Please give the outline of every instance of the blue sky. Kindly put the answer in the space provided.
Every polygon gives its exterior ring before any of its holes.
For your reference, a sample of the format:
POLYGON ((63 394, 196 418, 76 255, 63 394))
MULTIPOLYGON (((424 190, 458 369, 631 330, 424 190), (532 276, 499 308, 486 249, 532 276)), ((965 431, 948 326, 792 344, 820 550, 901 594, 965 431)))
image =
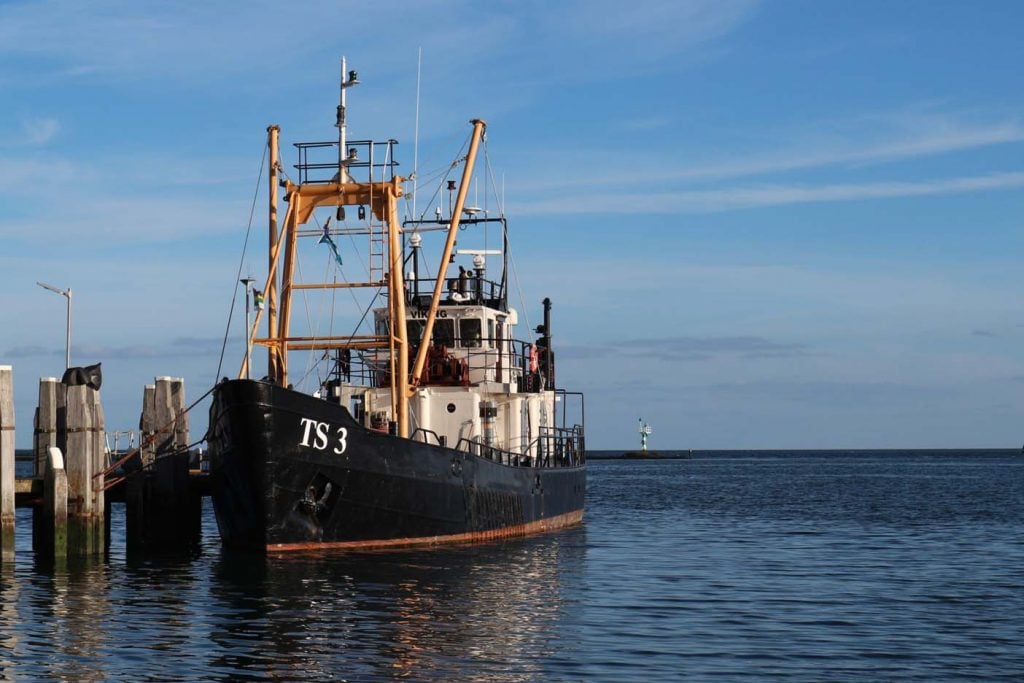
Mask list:
MULTIPOLYGON (((1024 343, 1020 257, 1024 247, 1024 103, 1018 83, 1024 6, 1019 3, 887 2, 398 2, 370 10, 365 3, 77 2, 0 2, 0 364, 14 365, 19 447, 29 445, 37 379, 63 371, 64 300, 34 285, 39 280, 74 289, 73 365, 102 361, 108 429, 136 427, 144 384, 157 375, 185 376, 190 397, 199 397, 213 381, 268 123, 280 123, 284 142, 332 138, 339 58, 344 53, 363 81, 350 98, 350 137, 399 138, 403 168, 412 168, 417 52, 423 49, 419 168, 453 157, 475 116, 488 120, 488 159, 503 182, 526 311, 536 325, 540 298, 553 298, 560 382, 586 391, 591 448, 632 447, 638 415, 652 422, 654 448, 1016 447, 1023 441, 1024 343)), ((241 330, 233 329, 224 374, 232 374, 242 353, 241 330)), ((262 257, 250 252, 247 269, 262 278, 262 257)), ((258 211, 255 240, 262 246, 264 224, 258 211)))

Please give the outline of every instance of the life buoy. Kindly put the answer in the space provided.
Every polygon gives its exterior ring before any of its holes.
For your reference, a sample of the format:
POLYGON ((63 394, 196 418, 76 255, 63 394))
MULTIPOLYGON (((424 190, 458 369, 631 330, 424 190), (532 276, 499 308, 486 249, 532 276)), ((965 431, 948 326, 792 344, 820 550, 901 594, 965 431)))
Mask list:
POLYGON ((538 370, 538 351, 535 345, 531 344, 529 347, 529 371, 532 373, 536 373, 538 370))

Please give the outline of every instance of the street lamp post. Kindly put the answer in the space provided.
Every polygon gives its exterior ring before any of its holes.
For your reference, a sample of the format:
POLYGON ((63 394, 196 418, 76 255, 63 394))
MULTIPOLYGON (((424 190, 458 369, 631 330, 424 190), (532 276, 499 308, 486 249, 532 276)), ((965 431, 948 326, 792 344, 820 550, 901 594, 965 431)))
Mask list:
POLYGON ((41 282, 36 281, 38 286, 64 296, 67 304, 66 323, 66 369, 70 369, 70 350, 71 328, 72 292, 72 288, 63 289, 41 282))
POLYGON ((241 278, 240 282, 245 286, 245 308, 246 330, 246 360, 245 364, 246 370, 246 379, 250 379, 251 353, 251 333, 252 335, 250 320, 250 296, 251 286, 255 280, 251 277, 241 278))

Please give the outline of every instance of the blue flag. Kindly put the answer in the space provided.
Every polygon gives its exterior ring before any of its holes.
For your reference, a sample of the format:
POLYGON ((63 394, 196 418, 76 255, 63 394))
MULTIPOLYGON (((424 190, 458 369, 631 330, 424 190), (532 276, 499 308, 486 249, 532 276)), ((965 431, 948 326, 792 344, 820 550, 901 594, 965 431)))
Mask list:
POLYGON ((319 239, 318 244, 322 244, 325 243, 329 245, 339 266, 343 265, 342 259, 335 243, 329 234, 328 227, 324 225, 323 232, 323 236, 319 239))

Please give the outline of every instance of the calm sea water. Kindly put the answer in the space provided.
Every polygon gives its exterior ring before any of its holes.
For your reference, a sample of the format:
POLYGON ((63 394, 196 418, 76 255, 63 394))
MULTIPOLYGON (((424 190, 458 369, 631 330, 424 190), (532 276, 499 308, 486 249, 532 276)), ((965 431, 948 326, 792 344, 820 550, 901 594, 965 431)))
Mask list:
POLYGON ((698 453, 693 460, 591 461, 585 525, 573 530, 506 543, 410 552, 305 555, 265 558, 222 552, 209 508, 202 551, 191 557, 137 560, 124 555, 122 512, 115 507, 114 542, 110 559, 55 569, 36 564, 30 549, 31 512, 18 510, 17 560, 0 568, 0 676, 5 680, 332 680, 514 681, 783 680, 1024 680, 1024 458, 1013 452, 698 453))

